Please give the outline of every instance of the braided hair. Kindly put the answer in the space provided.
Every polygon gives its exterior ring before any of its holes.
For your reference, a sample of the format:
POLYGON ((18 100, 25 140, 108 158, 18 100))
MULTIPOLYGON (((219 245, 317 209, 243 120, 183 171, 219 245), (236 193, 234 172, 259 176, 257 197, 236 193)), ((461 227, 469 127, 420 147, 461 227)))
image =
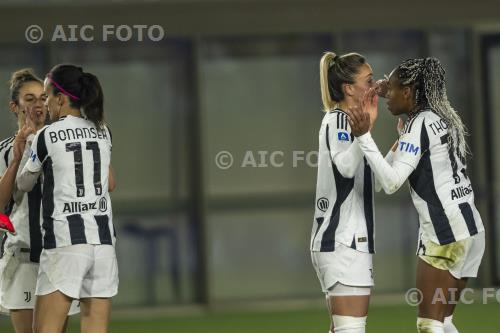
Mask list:
POLYGON ((427 58, 423 59, 408 59, 398 66, 394 72, 397 76, 401 85, 405 86, 412 85, 415 99, 415 108, 412 113, 426 109, 430 109, 444 120, 448 126, 447 130, 449 135, 448 142, 449 147, 456 149, 461 158, 465 158, 469 152, 465 138, 467 134, 467 130, 458 114, 448 101, 445 84, 445 71, 438 59, 434 58, 427 58))

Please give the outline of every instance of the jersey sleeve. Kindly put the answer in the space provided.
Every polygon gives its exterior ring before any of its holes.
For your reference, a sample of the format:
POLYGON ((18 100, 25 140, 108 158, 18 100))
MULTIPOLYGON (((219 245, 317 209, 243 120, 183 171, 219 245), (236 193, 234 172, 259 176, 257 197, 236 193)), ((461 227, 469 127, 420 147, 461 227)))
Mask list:
POLYGON ((392 157, 393 161, 393 164, 397 163, 401 163, 405 164, 409 166, 414 170, 415 170, 420 160, 421 156, 424 152, 422 152, 421 138, 422 126, 424 126, 424 116, 418 116, 410 120, 404 131, 401 135, 399 141, 398 146, 392 157))
POLYGON ((36 134, 31 145, 29 156, 29 158, 25 164, 24 169, 32 173, 36 173, 41 172, 42 166, 48 155, 46 140, 45 136, 46 128, 44 128, 36 134))
MULTIPOLYGON (((385 159, 388 164, 392 166, 393 160, 393 152, 391 148, 386 155, 385 158, 385 159)), ((382 186, 378 178, 375 174, 375 190, 376 192, 380 192, 382 188, 382 186)))
POLYGON ((366 157, 377 179, 377 181, 387 194, 392 194, 398 190, 418 165, 422 153, 420 141, 420 134, 423 122, 423 117, 415 117, 412 126, 408 125, 405 133, 401 135, 396 152, 388 154, 387 159, 383 157, 369 132, 359 137, 360 147, 363 153, 366 157), (392 163, 389 162, 392 158, 392 163))
POLYGON ((4 147, 6 148, 0 149, 0 178, 4 174, 8 166, 8 155, 10 150, 8 147, 4 147))
POLYGON ((347 115, 336 111, 332 116, 327 125, 328 147, 331 158, 342 176, 346 178, 353 178, 358 167, 363 158, 363 154, 356 139, 352 136, 347 119, 347 115))

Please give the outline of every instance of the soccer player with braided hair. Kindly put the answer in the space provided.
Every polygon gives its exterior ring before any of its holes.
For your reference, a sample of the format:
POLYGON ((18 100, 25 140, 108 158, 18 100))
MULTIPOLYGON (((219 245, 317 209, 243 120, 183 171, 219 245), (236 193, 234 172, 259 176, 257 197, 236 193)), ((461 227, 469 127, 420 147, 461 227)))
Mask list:
POLYGON ((455 305, 469 278, 476 278, 485 248, 484 227, 479 213, 474 203, 474 193, 467 172, 466 159, 468 152, 465 140, 466 130, 459 116, 449 103, 446 92, 444 70, 439 61, 433 58, 407 60, 393 70, 387 82, 387 91, 385 95, 390 112, 396 116, 405 114, 409 117, 400 129, 398 140, 384 160, 370 133, 370 115, 376 107, 376 89, 370 89, 360 106, 347 110, 352 131, 357 138, 359 145, 376 176, 377 186, 389 194, 396 192, 408 178, 412 199, 419 216, 419 234, 417 274, 416 281, 421 294, 416 330, 421 333, 458 333, 457 328, 451 323, 455 305))

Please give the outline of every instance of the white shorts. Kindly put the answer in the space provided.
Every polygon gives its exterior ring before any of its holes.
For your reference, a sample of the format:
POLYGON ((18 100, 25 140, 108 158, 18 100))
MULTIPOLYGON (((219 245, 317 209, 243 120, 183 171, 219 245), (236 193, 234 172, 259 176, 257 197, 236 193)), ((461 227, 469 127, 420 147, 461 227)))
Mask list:
MULTIPOLYGON (((30 256, 29 252, 22 252, 20 249, 12 248, 6 250, 0 262, 0 312, 8 315, 10 310, 21 310, 26 309, 33 310, 36 302, 36 297, 35 293, 39 264, 30 261, 30 256)), ((80 312, 79 301, 74 301, 68 315, 72 315, 80 312)))
POLYGON ((118 266, 114 246, 110 245, 100 245, 80 244, 52 249, 44 249, 41 254, 39 271, 36 291, 36 295, 40 296, 48 294, 58 290, 69 297, 74 299, 91 298, 110 298, 116 295, 118 291, 118 266))
POLYGON ((430 241, 423 242, 424 246, 419 249, 418 255, 423 261, 436 268, 449 271, 456 279, 467 278, 473 278, 477 277, 478 272, 485 250, 485 233, 482 232, 466 239, 445 245, 439 245, 430 241))
POLYGON ((362 287, 370 287, 374 285, 373 274, 372 254, 358 251, 351 248, 340 243, 335 242, 335 251, 331 252, 311 252, 312 263, 321 285, 322 291, 326 293, 335 286, 336 282, 347 286, 362 287))

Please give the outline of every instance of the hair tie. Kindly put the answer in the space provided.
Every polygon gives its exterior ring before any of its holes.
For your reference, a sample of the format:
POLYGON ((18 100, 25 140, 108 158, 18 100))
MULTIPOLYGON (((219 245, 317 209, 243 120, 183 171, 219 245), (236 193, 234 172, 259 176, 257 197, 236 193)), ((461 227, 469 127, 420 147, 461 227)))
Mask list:
POLYGON ((80 100, 80 98, 68 92, 63 88, 54 80, 53 79, 50 74, 46 77, 48 77, 49 81, 65 95, 75 100, 80 100))

